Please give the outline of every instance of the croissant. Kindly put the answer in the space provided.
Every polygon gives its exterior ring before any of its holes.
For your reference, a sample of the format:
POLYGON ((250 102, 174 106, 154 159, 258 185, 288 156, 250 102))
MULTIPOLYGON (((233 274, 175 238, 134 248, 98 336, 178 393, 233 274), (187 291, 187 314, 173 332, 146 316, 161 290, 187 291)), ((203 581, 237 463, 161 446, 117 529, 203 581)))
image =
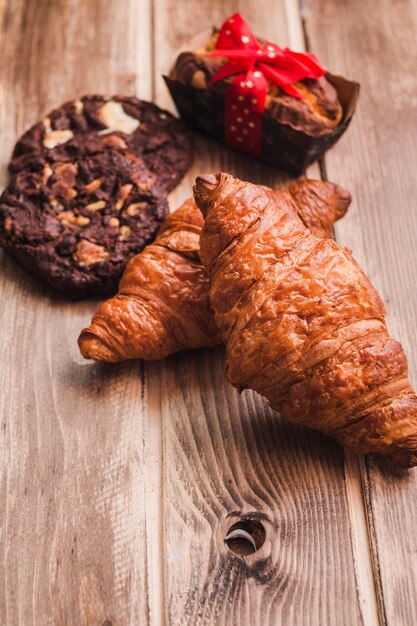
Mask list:
POLYGON ((309 426, 335 438, 341 444, 359 453, 375 452, 387 455, 399 467, 411 467, 417 464, 417 397, 409 383, 406 357, 400 344, 389 336, 385 320, 385 307, 380 297, 349 252, 330 239, 318 238, 298 221, 289 209, 295 200, 287 190, 276 191, 274 199, 263 189, 225 174, 198 177, 194 190, 195 201, 206 217, 200 240, 200 257, 210 276, 210 301, 215 320, 226 346, 226 374, 229 381, 239 389, 250 388, 265 396, 284 419, 309 426))
MULTIPOLYGON (((111 362, 134 358, 159 359, 182 349, 216 345, 221 341, 219 332, 213 322, 208 296, 208 277, 199 259, 199 235, 204 222, 202 214, 190 198, 176 211, 166 218, 155 241, 130 260, 121 280, 118 294, 101 305, 94 317, 90 326, 82 331, 79 340, 80 351, 85 358, 111 362)), ((320 237, 330 236, 334 222, 345 214, 351 199, 350 194, 334 183, 309 180, 302 180, 292 184, 287 188, 295 201, 289 207, 297 221, 301 220, 320 237)), ((265 188, 266 193, 275 194, 272 190, 265 188)))

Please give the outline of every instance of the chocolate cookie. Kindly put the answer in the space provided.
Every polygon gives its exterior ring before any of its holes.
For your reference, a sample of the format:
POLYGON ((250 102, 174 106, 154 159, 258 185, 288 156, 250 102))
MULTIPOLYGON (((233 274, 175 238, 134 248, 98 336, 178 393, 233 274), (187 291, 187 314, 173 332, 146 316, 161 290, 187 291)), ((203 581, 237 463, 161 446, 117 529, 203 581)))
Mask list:
POLYGON ((109 97, 94 95, 69 102, 56 109, 26 132, 19 140, 15 147, 9 169, 12 174, 42 166, 44 162, 70 160, 84 155, 97 153, 109 146, 128 150, 142 157, 150 170, 159 176, 168 191, 172 190, 179 182, 191 164, 192 153, 190 139, 183 122, 151 103, 132 97, 109 97))
POLYGON ((79 298, 94 294, 109 295, 115 292, 120 277, 128 260, 153 239, 168 208, 165 189, 160 187, 156 174, 150 172, 141 158, 122 150, 108 148, 94 155, 71 161, 44 163, 42 168, 33 172, 20 172, 12 180, 0 198, 0 244, 27 269, 70 297, 79 298))

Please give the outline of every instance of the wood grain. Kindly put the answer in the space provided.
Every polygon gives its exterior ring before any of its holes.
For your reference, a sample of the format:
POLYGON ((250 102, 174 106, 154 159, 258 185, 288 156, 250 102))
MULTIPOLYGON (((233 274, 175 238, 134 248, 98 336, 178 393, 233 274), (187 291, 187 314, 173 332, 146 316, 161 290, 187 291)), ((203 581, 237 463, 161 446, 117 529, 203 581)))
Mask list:
POLYGON ((312 432, 282 423, 260 398, 247 391, 241 396, 224 382, 222 349, 173 357, 164 364, 162 377, 165 466, 165 495, 166 577, 168 623, 176 626, 190 624, 330 624, 339 619, 346 624, 363 624, 356 588, 343 475, 343 455, 335 444, 312 432), (261 521, 266 531, 266 541, 259 551, 245 558, 234 555, 223 542, 229 528, 234 522, 247 516, 261 521))
MULTIPOLYGON (((1 434, 0 443, 0 614, 2 625, 131 625, 208 626, 265 624, 415 624, 417 620, 413 591, 416 587, 416 482, 411 473, 394 473, 379 461, 345 455, 335 443, 306 429, 282 423, 260 398, 247 391, 240 395, 225 382, 223 349, 183 353, 161 362, 100 366, 82 361, 75 340, 96 306, 93 302, 69 304, 20 270, 1 254, 0 303, 1 342, 0 397, 1 434), (266 541, 256 553, 245 557, 234 555, 224 542, 229 526, 242 517, 258 519, 266 529, 266 541)), ((83 93, 135 93, 173 109, 161 77, 174 50, 197 32, 239 10, 259 34, 298 49, 302 48, 302 23, 297 0, 280 0, 273 5, 256 1, 128 0, 0 0, 1 49, 0 60, 0 169, 3 184, 6 180, 6 165, 17 136, 53 106, 83 93)), ((314 49, 327 64, 368 84, 352 128, 325 160, 328 176, 352 189, 357 202, 336 231, 340 241, 350 246, 388 301, 390 326, 413 358, 416 301, 409 288, 415 265, 415 219, 412 215, 412 166, 416 151, 409 128, 417 128, 414 65, 405 52, 412 47, 417 29, 412 0, 332 3, 310 0, 303 2, 302 16, 314 49), (404 61, 398 74, 393 59, 404 61), (387 82, 379 79, 388 67, 387 82)), ((188 196, 196 173, 224 169, 249 180, 274 186, 286 179, 275 171, 196 135, 196 164, 170 198, 172 209, 188 196)), ((417 373, 416 357, 409 360, 414 380, 417 373)))
MULTIPOLYGON (((82 361, 75 342, 80 329, 90 318, 96 303, 69 304, 39 285, 2 254, 0 287, 1 349, 0 389, 1 441, 0 517, 1 521, 0 622, 5 625, 88 624, 156 624, 153 597, 154 588, 159 589, 160 556, 153 558, 159 542, 149 538, 159 514, 152 491, 155 469, 152 446, 154 430, 159 434, 159 426, 148 419, 147 396, 141 362, 108 369, 82 361)), ((5 168, 16 136, 52 107, 69 98, 89 92, 134 92, 136 84, 144 97, 151 96, 150 32, 150 6, 145 2, 109 2, 1 0, 1 108, 1 163, 4 180, 5 168)))
MULTIPOLYGON (((246 392, 241 396, 224 381, 223 349, 178 355, 161 363, 162 419, 164 438, 164 505, 166 620, 173 626, 199 625, 254 624, 359 624, 364 622, 353 555, 349 508, 345 489, 343 455, 341 449, 321 436, 281 422, 255 393, 246 392), (234 555, 224 543, 228 528, 237 520, 248 515, 261 521, 265 525, 267 540, 259 551, 245 558, 234 555)), ((248 2, 215 4, 208 2, 173 2, 158 0, 155 6, 155 68, 158 76, 177 47, 182 45, 200 29, 219 23, 238 9, 250 22, 254 31, 281 43, 299 45, 291 40, 301 36, 301 22, 294 3, 276 3, 272 14, 268 3, 248 2), (299 21, 287 28, 287 19, 295 14, 299 21), (170 24, 179 25, 176 30, 170 29, 170 24)), ((197 173, 224 169, 248 180, 274 185, 285 180, 272 169, 265 168, 250 159, 219 147, 208 140, 196 136, 196 160, 188 177, 190 186, 197 173)), ((157 89, 158 102, 170 104, 163 86, 157 89)))
MULTIPOLYGON (((417 344, 415 330, 417 323, 417 292, 415 288, 417 233, 417 214, 415 210, 415 171, 417 160, 417 148, 414 140, 417 130, 417 89, 414 57, 410 52, 413 48, 417 30, 417 4, 411 0, 393 2, 376 0, 330 3, 323 0, 306 0, 303 5, 307 34, 312 48, 331 70, 359 80, 363 84, 359 107, 351 128, 335 149, 326 156, 326 172, 330 179, 336 179, 352 191, 354 201, 347 217, 336 226, 337 240, 352 249, 355 257, 377 287, 386 303, 390 330, 403 344, 409 359, 411 380, 417 386, 417 344)), ((417 475, 415 471, 405 472, 392 470, 386 462, 370 457, 363 466, 362 477, 368 511, 369 531, 382 621, 393 626, 417 624, 417 538, 415 530, 417 522, 417 475)))

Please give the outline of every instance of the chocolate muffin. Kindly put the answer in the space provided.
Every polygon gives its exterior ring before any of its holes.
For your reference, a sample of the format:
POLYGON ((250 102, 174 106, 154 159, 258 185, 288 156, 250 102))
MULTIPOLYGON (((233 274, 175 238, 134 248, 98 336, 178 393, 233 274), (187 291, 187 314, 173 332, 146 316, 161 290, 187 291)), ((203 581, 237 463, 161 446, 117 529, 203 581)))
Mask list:
POLYGON ((38 166, 34 171, 22 171, 14 176, 0 198, 0 244, 26 269, 70 297, 79 298, 95 295, 109 296, 116 291, 118 282, 128 260, 152 240, 168 210, 165 188, 160 185, 157 175, 148 169, 143 159, 123 150, 108 147, 95 154, 72 160, 67 153, 64 161, 42 161, 41 152, 37 152, 38 166))
MULTIPOLYGON (((299 94, 301 98, 288 94, 272 80, 268 80, 265 107, 261 115, 261 123, 248 117, 252 114, 246 103, 249 97, 250 81, 242 83, 245 88, 230 109, 226 104, 233 89, 231 85, 240 71, 211 83, 211 78, 227 63, 229 59, 209 55, 215 49, 219 33, 215 30, 205 46, 188 50, 180 52, 174 60, 168 75, 163 77, 181 115, 194 129, 209 135, 232 147, 298 175, 302 174, 311 163, 319 158, 337 141, 347 128, 353 115, 359 91, 359 84, 328 73, 317 78, 307 78, 292 83, 291 88, 299 94), (260 130, 256 138, 250 129, 259 125, 260 130), (231 125, 232 110, 235 111, 236 123, 231 125)), ((263 52, 267 51, 270 44, 261 38, 257 38, 263 52)))
MULTIPOLYGON (((305 130, 311 135, 318 136, 328 133, 338 125, 342 117, 343 111, 337 92, 333 85, 324 76, 317 79, 305 79, 294 84, 295 88, 302 94, 303 99, 297 99, 286 94, 280 87, 269 81, 264 114, 280 123, 291 125, 293 128, 305 130)), ((206 89, 213 76, 228 59, 208 56, 209 52, 215 48, 218 33, 214 33, 205 48, 180 54, 170 74, 170 78, 199 89, 206 89)), ((233 77, 229 77, 211 85, 210 88, 224 95, 233 77)), ((267 44, 262 39, 258 39, 260 44, 267 44)))

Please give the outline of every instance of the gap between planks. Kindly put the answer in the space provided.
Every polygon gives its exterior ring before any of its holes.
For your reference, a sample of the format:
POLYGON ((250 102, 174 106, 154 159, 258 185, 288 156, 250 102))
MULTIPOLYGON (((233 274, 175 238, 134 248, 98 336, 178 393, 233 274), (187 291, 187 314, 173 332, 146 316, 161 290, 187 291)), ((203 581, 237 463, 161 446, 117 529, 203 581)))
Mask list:
POLYGON ((143 445, 146 452, 145 456, 146 460, 145 467, 146 476, 145 487, 146 526, 147 546, 146 562, 148 602, 148 618, 150 626, 164 626, 165 622, 166 608, 164 588, 164 533, 163 514, 164 510, 163 501, 164 496, 163 483, 164 462, 163 445, 163 430, 161 402, 161 387, 159 371, 159 362, 145 363, 144 376, 144 387, 146 391, 146 396, 143 400, 146 407, 146 421, 143 445))
MULTIPOLYGON (((161 401, 161 383, 159 369, 159 362, 145 362, 144 367, 143 382, 144 396, 142 400, 145 404, 145 423, 143 431, 143 443, 145 463, 144 470, 146 474, 145 487, 145 516, 146 548, 146 566, 148 605, 148 620, 149 626, 164 626, 167 622, 166 618, 167 610, 166 606, 164 566, 165 562, 164 513, 164 462, 163 439, 163 419, 161 401)), ((155 11, 154 0, 147 0, 146 12, 149 25, 149 59, 151 67, 150 78, 151 99, 156 102, 155 26, 155 11)), ((141 95, 140 85, 136 83, 136 94, 141 95)), ((138 67, 141 59, 137 59, 138 67)))
MULTIPOLYGON (((344 449, 345 485, 351 530, 352 551, 356 577, 358 599, 364 623, 368 626, 386 625, 381 585, 376 562, 372 552, 372 530, 368 516, 368 505, 365 495, 366 485, 366 469, 363 458, 344 449)), ((308 37, 303 16, 303 0, 284 0, 289 38, 289 47, 301 51, 305 51, 309 49, 308 37)), ((325 162, 324 158, 320 163, 313 165, 309 170, 309 175, 327 180, 325 162)))
POLYGON ((386 621, 383 606, 383 600, 381 586, 378 573, 375 569, 375 560, 372 556, 371 549, 372 541, 370 524, 368 518, 368 511, 364 491, 364 474, 366 470, 363 458, 345 449, 344 454, 346 493, 351 529, 352 550, 356 577, 358 598, 365 625, 385 625, 386 621))

